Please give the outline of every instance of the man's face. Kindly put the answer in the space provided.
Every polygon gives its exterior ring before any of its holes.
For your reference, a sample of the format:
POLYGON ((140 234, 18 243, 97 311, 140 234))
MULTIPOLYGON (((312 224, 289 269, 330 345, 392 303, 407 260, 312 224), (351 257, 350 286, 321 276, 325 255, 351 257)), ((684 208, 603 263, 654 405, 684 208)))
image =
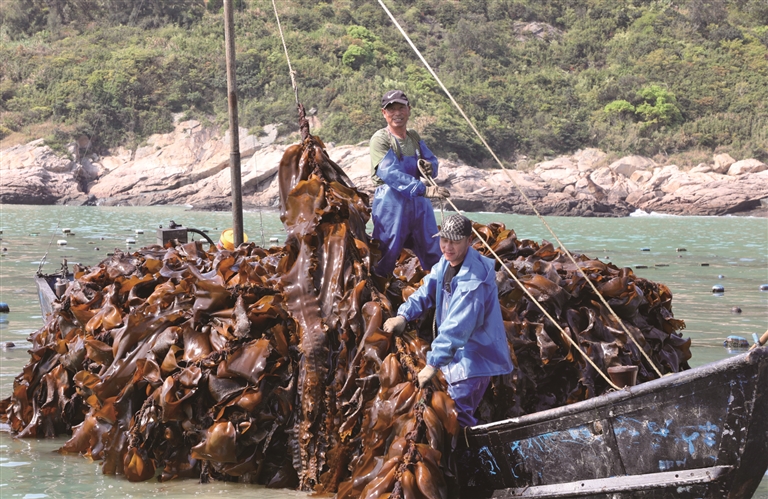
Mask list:
POLYGON ((459 265, 464 259, 470 246, 470 236, 456 241, 440 237, 440 248, 446 260, 453 266, 459 265))
POLYGON ((389 127, 394 128, 400 128, 405 127, 409 118, 411 109, 410 107, 400 103, 392 103, 382 110, 383 115, 389 127))

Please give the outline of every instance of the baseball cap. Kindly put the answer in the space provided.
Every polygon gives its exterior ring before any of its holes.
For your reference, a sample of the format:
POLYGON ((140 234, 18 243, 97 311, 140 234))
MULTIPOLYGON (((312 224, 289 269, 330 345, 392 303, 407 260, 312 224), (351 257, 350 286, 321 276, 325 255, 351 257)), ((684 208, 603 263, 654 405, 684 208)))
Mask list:
POLYGON ((465 216, 459 214, 455 214, 445 219, 440 231, 431 237, 440 237, 455 241, 468 237, 472 234, 472 222, 465 216))
POLYGON ((398 90, 390 90, 383 95, 381 103, 381 108, 384 109, 389 105, 395 103, 400 103, 410 107, 409 101, 406 95, 402 91, 398 90))

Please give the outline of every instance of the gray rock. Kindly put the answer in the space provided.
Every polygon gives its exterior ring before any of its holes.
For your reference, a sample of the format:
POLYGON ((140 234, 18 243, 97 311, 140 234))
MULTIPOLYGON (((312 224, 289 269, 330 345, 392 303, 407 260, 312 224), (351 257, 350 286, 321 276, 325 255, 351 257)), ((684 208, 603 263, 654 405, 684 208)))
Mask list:
POLYGON ((731 176, 738 176, 747 173, 757 173, 768 170, 768 165, 756 159, 746 159, 733 163, 729 168, 727 174, 731 176))
POLYGON ((714 165, 713 169, 716 173, 723 174, 727 174, 729 167, 737 161, 728 154, 715 154, 713 157, 714 165))
POLYGON ((635 155, 622 158, 612 163, 609 167, 611 171, 618 175, 622 175, 629 178, 636 170, 646 170, 656 166, 655 162, 649 158, 644 157, 642 156, 635 155))

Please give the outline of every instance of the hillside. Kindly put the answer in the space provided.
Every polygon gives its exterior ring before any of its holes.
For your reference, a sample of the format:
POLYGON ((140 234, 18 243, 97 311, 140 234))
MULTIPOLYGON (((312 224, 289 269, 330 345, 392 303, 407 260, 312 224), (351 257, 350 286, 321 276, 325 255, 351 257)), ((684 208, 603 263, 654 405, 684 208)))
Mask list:
MULTIPOLYGON (((768 4, 763 0, 610 1, 606 0, 489 0, 485 1, 407 0, 387 4, 502 160, 514 162, 526 157, 538 160, 592 146, 613 153, 673 158, 679 164, 696 164, 719 152, 768 161, 768 4)), ((120 145, 135 150, 152 134, 172 131, 175 112, 211 125, 227 125, 222 0, 172 0, 148 3, 138 0, 4 0, 0 10, 0 149, 39 137, 58 151, 84 133, 100 153, 120 145)), ((414 104, 412 123, 440 157, 490 167, 489 156, 375 1, 341 0, 328 2, 280 1, 278 7, 302 102, 313 115, 313 131, 326 141, 349 145, 366 140, 383 123, 377 106, 382 92, 393 87, 404 89, 414 104)), ((287 141, 296 127, 294 96, 271 4, 268 0, 239 0, 236 15, 237 71, 241 125, 255 133, 266 125, 281 122, 279 133, 287 141)))

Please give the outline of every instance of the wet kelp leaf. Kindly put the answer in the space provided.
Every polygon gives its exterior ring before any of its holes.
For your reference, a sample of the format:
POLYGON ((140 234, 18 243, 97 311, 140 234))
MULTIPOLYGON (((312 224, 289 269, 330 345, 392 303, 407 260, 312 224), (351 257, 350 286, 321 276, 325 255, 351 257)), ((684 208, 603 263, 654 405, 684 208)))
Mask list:
MULTIPOLYGON (((255 483, 335 494, 337 498, 446 499, 446 471, 453 470, 452 443, 460 433, 457 410, 440 373, 428 389, 417 388, 416 375, 424 365, 432 336, 431 314, 395 338, 380 327, 418 287, 425 274, 414 254, 404 250, 390 279, 371 274, 380 250, 364 231, 370 216, 368 196, 356 190, 341 169, 329 159, 320 139, 307 134, 302 142, 286 150, 279 167, 281 217, 287 234, 285 246, 267 249, 246 243, 232 251, 206 252, 200 243, 115 254, 92 268, 80 270, 44 326, 31 335, 30 361, 14 381, 13 394, 0 405, 13 434, 25 437, 73 433, 60 451, 102 460, 104 474, 123 474, 131 481, 187 477, 255 483)), ((582 358, 587 354, 603 371, 614 364, 640 365, 640 382, 655 377, 639 353, 642 347, 666 373, 687 369, 691 342, 677 333, 685 324, 672 316, 670 289, 608 264, 578 254, 576 266, 551 244, 522 240, 502 224, 474 225, 523 284, 585 353, 576 350, 503 270, 499 299, 515 373, 494 378, 476 415, 483 423, 555 407, 604 393, 608 386, 582 358), (638 340, 631 340, 586 283, 590 278, 638 340)))

